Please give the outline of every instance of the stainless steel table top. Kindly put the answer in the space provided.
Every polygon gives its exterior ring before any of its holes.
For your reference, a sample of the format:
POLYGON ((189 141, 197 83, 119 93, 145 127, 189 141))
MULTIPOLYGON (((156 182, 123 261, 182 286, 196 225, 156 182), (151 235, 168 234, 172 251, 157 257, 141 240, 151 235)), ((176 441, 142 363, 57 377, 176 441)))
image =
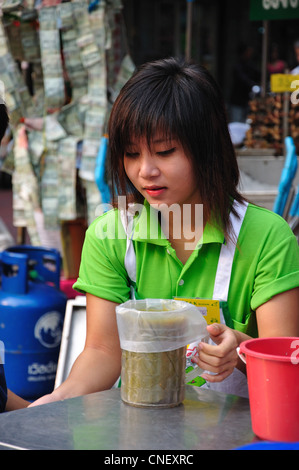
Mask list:
POLYGON ((0 449, 9 448, 67 450, 99 450, 170 450, 233 449, 249 443, 254 440, 251 424, 249 401, 244 398, 209 391, 186 385, 186 396, 183 404, 175 408, 161 409, 136 408, 122 402, 119 388, 53 403, 6 413, 0 414, 0 449))

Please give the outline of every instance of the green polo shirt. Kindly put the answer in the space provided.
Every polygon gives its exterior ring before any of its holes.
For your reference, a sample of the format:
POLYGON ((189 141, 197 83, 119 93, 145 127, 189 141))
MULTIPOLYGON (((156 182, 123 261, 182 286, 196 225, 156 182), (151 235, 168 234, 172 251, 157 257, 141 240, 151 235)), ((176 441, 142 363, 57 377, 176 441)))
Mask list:
MULTIPOLYGON (((255 309, 275 295, 299 286, 299 249, 297 241, 289 226, 281 217, 266 209, 249 204, 240 232, 233 262, 228 299, 228 306, 235 328, 256 336, 255 309)), ((185 297, 212 298, 215 278, 221 246, 225 242, 223 232, 210 224, 206 224, 202 238, 184 266, 177 257, 175 251, 160 229, 157 219, 150 217, 149 207, 146 202, 140 215, 136 219, 133 240, 136 257, 136 288, 138 298, 162 298, 185 297)), ((96 219, 87 230, 82 255, 79 277, 74 286, 76 290, 89 293, 120 304, 130 298, 130 284, 124 264, 126 248, 126 236, 120 218, 120 212, 116 209, 108 212, 96 219)))

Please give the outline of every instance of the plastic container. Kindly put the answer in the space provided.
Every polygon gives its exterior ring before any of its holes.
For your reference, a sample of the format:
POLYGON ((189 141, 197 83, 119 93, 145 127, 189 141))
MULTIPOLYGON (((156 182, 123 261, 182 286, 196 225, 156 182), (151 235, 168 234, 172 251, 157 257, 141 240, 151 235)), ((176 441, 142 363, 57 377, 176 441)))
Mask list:
POLYGON ((252 426, 253 431, 259 438, 270 441, 293 442, 299 441, 299 337, 275 337, 273 338, 262 338, 249 340, 240 344, 239 355, 246 363, 252 426))
POLYGON ((121 397, 124 402, 138 407, 173 407, 178 405, 184 400, 185 388, 186 347, 190 342, 199 341, 206 336, 206 322, 202 315, 195 306, 183 301, 151 299, 132 300, 116 307, 117 321, 122 352, 121 389, 121 397))

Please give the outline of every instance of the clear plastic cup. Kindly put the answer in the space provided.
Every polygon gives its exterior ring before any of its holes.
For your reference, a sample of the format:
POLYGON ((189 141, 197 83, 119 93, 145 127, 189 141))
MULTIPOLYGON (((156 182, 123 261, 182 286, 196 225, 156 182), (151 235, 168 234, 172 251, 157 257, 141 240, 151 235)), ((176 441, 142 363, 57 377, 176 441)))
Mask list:
POLYGON ((138 407, 173 407, 178 405, 184 400, 185 388, 186 347, 190 342, 199 341, 206 335, 206 322, 196 307, 186 302, 160 299, 147 299, 143 300, 131 300, 121 305, 116 308, 117 320, 122 351, 121 390, 121 397, 124 402, 138 407))

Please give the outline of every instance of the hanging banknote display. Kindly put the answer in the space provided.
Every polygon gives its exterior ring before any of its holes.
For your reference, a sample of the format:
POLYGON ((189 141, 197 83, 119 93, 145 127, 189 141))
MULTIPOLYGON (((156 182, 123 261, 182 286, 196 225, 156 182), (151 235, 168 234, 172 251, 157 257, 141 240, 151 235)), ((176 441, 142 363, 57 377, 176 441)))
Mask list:
POLYGON ((14 225, 27 227, 31 243, 37 245, 41 243, 40 228, 41 220, 44 230, 60 232, 62 223, 85 217, 87 226, 97 216, 97 208, 101 203, 101 194, 95 180, 95 166, 101 143, 101 137, 105 134, 111 106, 121 87, 134 71, 134 65, 126 49, 126 41, 119 41, 122 36, 122 5, 120 0, 110 0, 95 2, 84 0, 71 1, 45 0, 38 2, 31 0, 3 0, 0 27, 0 78, 5 88, 5 100, 10 116, 10 129, 13 142, 13 150, 2 162, 1 170, 9 172, 13 175, 14 225), (26 147, 19 148, 20 132, 26 141, 26 147))

